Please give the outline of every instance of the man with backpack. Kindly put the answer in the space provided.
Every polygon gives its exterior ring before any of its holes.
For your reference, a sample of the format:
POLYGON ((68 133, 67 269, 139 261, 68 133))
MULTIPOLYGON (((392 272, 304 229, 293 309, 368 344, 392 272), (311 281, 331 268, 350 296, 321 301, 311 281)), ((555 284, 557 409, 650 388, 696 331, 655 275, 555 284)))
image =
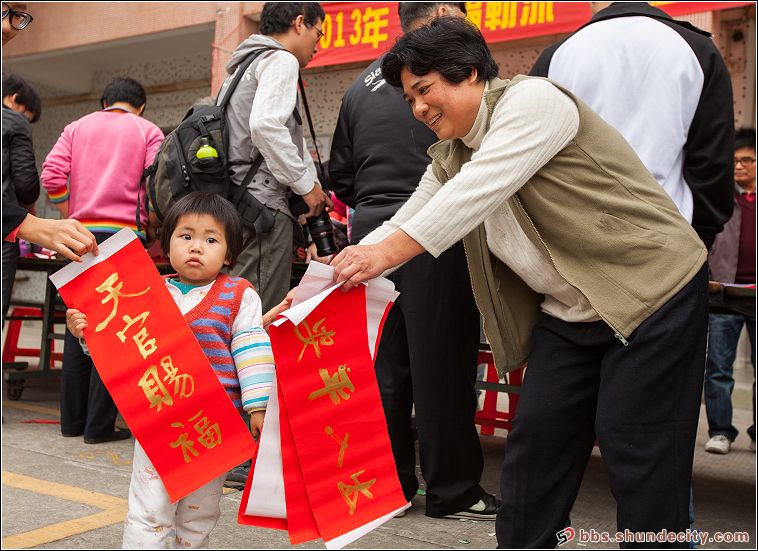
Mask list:
MULTIPOLYGON (((91 231, 99 243, 126 227, 134 228, 144 243, 147 236, 136 227, 135 210, 143 170, 150 166, 163 140, 163 133, 157 126, 142 117, 146 103, 146 93, 141 84, 130 78, 116 78, 105 87, 101 100, 102 109, 87 115, 67 125, 43 164, 41 181, 51 200, 59 210, 63 218, 75 218, 91 231)), ((84 436, 84 443, 93 444, 129 438, 131 434, 127 429, 115 430, 116 406, 94 367, 89 356, 84 354, 77 338, 66 330, 62 371, 61 396, 61 431, 64 437, 84 436)), ((139 213, 140 225, 147 224, 147 211, 143 203, 139 213)))
POLYGON ((309 208, 308 217, 317 215, 333 205, 317 180, 314 164, 306 148, 298 94, 299 70, 307 65, 316 51, 316 45, 322 34, 321 26, 325 13, 318 3, 266 2, 261 15, 260 34, 250 36, 237 47, 227 68, 229 74, 219 94, 218 103, 224 102, 226 93, 240 69, 245 72, 230 96, 226 110, 226 126, 229 137, 227 153, 231 180, 235 186, 244 186, 252 196, 264 206, 265 215, 273 219, 268 230, 245 228, 243 251, 240 255, 233 273, 249 280, 257 288, 265 312, 285 298, 290 286, 292 240, 296 221, 289 208, 288 199, 294 195, 300 195, 309 208), (250 64, 246 63, 255 52, 260 52, 250 64))

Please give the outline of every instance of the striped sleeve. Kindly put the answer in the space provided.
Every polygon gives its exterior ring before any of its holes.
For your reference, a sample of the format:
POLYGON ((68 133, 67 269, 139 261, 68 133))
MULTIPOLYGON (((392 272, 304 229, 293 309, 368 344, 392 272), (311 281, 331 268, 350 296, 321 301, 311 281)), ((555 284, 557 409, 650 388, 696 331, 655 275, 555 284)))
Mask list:
POLYGON ((265 409, 268 402, 274 374, 274 363, 271 345, 267 332, 261 327, 256 327, 239 332, 233 336, 231 350, 240 383, 243 409, 248 413, 265 409))

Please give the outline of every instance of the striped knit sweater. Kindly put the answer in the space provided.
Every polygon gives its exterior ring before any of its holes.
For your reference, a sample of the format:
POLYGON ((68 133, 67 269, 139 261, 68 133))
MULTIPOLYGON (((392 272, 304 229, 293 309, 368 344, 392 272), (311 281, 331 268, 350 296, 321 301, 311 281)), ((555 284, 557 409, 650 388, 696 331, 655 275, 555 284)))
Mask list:
POLYGON ((246 289, 252 289, 252 285, 244 279, 220 274, 199 304, 184 314, 185 318, 213 369, 233 403, 238 410, 250 412, 265 409, 273 377, 273 358, 267 333, 260 326, 247 328, 232 335, 233 323, 239 312, 242 299, 246 289))

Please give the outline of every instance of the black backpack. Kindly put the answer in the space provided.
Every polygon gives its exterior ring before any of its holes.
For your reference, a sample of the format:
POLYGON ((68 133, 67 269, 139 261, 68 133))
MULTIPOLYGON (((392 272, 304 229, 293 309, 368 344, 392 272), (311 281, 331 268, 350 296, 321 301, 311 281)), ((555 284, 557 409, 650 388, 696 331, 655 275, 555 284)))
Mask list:
MULTIPOLYGON (((149 201, 158 219, 162 223, 168 210, 177 200, 191 192, 201 190, 219 194, 236 206, 245 227, 264 233, 270 231, 274 221, 271 213, 247 191, 247 186, 264 160, 259 153, 240 186, 232 183, 229 172, 229 161, 227 156, 229 136, 226 126, 225 112, 233 92, 249 66, 255 59, 270 48, 263 48, 253 52, 241 63, 222 100, 218 105, 196 105, 191 108, 178 127, 166 136, 151 166, 144 171, 142 181, 146 187, 145 202, 149 201)), ((137 228, 141 229, 140 212, 141 208, 141 183, 137 201, 137 228)))

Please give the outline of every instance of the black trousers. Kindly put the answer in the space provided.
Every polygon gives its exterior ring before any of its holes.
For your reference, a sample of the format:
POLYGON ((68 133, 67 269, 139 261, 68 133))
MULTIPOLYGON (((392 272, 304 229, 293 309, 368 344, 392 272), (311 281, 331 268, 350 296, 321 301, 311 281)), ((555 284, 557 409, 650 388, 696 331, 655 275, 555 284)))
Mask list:
POLYGON ((426 515, 438 517, 468 508, 483 497, 484 491, 479 484, 483 468, 483 456, 474 423, 476 406, 475 383, 479 334, 479 314, 474 302, 462 244, 459 243, 436 259, 427 253, 413 259, 390 276, 400 294, 385 323, 375 366, 395 461, 405 497, 410 501, 419 487, 415 472, 416 456, 412 434, 411 417, 414 403, 421 471, 426 483, 426 515))
MULTIPOLYGON (((109 436, 114 430, 118 409, 101 379, 89 355, 84 353, 78 339, 73 336, 67 329, 65 334, 62 367, 60 408, 61 412, 61 432, 65 435, 83 435, 87 438, 96 438, 109 436)), ((94 233, 99 244, 113 234, 107 233, 94 233)))
MULTIPOLYGON (((684 531, 689 527, 688 514, 689 490, 704 371, 708 315, 706 266, 692 280, 636 329, 625 347, 604 322, 568 323, 543 314, 534 329, 534 344, 511 434, 507 438, 501 478, 502 505, 495 523, 499 548, 551 548, 557 545, 556 533, 566 526, 596 439, 610 478, 611 490, 616 501, 618 531, 684 531)), ((687 548, 687 543, 673 545, 687 548)))

